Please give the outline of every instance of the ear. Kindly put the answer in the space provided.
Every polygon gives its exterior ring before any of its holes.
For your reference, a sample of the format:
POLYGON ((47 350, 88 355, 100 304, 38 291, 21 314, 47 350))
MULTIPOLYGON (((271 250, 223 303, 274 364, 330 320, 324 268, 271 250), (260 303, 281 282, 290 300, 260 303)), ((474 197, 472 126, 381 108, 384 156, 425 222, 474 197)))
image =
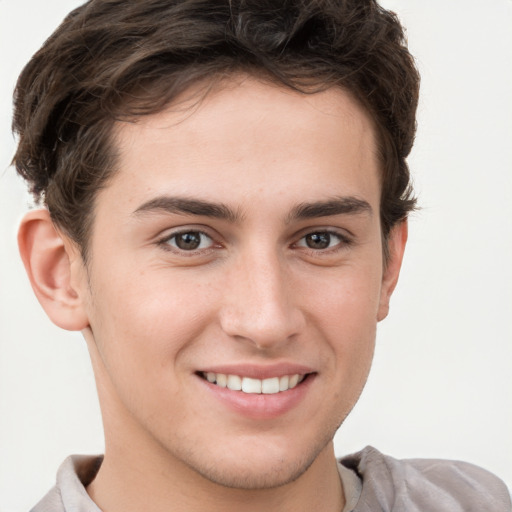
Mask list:
POLYGON ((83 300, 87 282, 84 265, 78 249, 56 229, 47 210, 41 209, 28 212, 24 217, 21 223, 18 234, 18 242, 20 253, 32 287, 40 303, 53 323, 66 330, 81 330, 88 325, 88 320, 85 310, 83 300))
POLYGON ((408 235, 408 225, 406 220, 393 227, 388 237, 388 257, 387 262, 384 262, 384 266, 379 307, 377 317, 377 321, 381 321, 388 316, 390 299, 398 281, 400 271, 408 235))

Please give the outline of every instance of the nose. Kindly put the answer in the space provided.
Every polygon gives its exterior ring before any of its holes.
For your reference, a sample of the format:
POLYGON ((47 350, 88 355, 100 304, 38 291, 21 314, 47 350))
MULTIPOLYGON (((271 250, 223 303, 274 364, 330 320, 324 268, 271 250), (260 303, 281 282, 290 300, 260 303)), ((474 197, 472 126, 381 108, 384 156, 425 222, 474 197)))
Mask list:
POLYGON ((221 326, 224 332, 230 336, 250 343, 260 350, 275 349, 288 342, 301 332, 305 324, 305 317, 299 305, 300 300, 290 271, 286 264, 280 260, 279 255, 260 251, 249 257, 240 257, 235 269, 228 271, 223 294, 223 305, 220 315, 221 326))

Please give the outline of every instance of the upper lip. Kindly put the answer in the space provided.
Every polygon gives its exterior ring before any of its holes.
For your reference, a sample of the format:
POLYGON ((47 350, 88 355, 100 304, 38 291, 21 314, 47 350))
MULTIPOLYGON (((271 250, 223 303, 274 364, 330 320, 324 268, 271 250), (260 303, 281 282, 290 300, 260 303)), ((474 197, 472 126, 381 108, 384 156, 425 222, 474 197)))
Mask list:
POLYGON ((197 371, 200 373, 217 373, 229 375, 235 375, 243 377, 247 377, 261 380, 274 377, 281 377, 287 375, 292 375, 296 374, 303 375, 315 372, 312 368, 305 365, 292 363, 281 363, 277 364, 265 365, 243 364, 238 364, 216 365, 205 367, 197 371))

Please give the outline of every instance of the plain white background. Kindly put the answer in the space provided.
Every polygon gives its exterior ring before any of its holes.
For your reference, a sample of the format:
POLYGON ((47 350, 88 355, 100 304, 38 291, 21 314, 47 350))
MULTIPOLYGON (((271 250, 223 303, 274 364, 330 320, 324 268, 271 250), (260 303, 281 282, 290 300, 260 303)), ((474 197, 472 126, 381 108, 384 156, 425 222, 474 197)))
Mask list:
MULTIPOLYGON (((380 325, 373 372, 361 400, 336 437, 336 448, 340 456, 370 444, 397 457, 441 457, 467 460, 486 467, 512 485, 512 137, 512 0, 439 0, 385 0, 384 5, 396 11, 408 30, 409 42, 423 77, 417 141, 410 162, 422 210, 410 219, 410 240, 399 286, 393 300, 390 317, 380 325)), ((25 62, 77 2, 70 0, 0 0, 0 483, 0 512, 26 511, 53 485, 56 467, 69 453, 97 453, 102 451, 102 432, 97 400, 85 345, 79 334, 61 331, 51 324, 34 299, 17 254, 15 227, 30 201, 9 163, 15 147, 10 130, 11 96, 15 80, 25 62)))

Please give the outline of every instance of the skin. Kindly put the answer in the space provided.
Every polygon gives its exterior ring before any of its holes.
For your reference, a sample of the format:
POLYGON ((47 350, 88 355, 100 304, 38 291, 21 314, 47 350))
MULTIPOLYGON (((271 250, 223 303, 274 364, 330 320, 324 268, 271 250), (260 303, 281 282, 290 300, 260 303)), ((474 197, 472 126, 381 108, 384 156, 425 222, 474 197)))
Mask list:
POLYGON ((358 399, 370 370, 377 322, 387 315, 390 297, 397 280, 406 239, 406 223, 393 228, 389 239, 390 259, 384 266, 379 215, 380 181, 373 126, 365 111, 344 90, 334 89, 308 96, 252 79, 240 77, 220 86, 192 110, 176 108, 116 126, 119 171, 96 198, 90 260, 85 267, 75 246, 52 225, 44 209, 27 214, 20 230, 20 249, 36 294, 55 324, 84 332, 97 382, 105 430, 106 447, 104 463, 88 491, 102 510, 240 510, 341 510, 344 502, 333 450, 332 437, 358 399), (254 409, 239 411, 217 395, 217 387, 206 383, 197 372, 226 367, 261 373, 298 365, 309 373, 291 406, 269 413, 271 401, 259 394, 254 409), (178 232, 199 237, 201 244, 196 250, 180 250, 178 232), (313 244, 315 236, 327 242, 327 248, 313 244), (204 209, 205 202, 218 208, 204 209))

